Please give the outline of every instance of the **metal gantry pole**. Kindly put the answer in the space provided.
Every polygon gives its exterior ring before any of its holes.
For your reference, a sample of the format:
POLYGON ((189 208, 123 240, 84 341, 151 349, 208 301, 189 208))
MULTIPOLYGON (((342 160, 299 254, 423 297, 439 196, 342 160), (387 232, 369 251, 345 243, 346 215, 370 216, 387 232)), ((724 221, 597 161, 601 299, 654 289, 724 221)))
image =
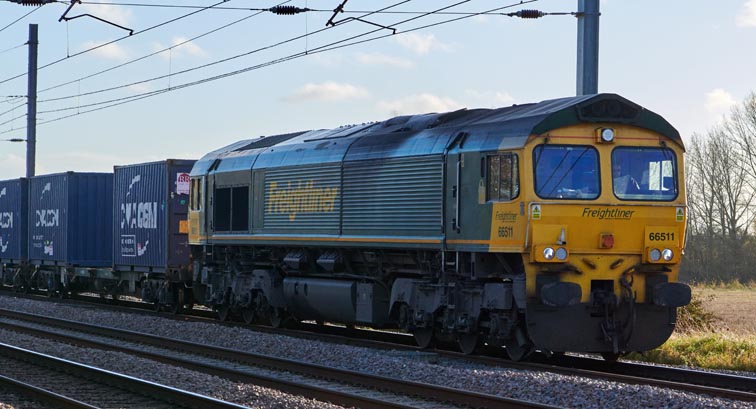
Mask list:
POLYGON ((37 93, 37 63, 38 41, 38 24, 29 24, 29 33, 28 80, 27 105, 27 148, 26 171, 26 177, 31 177, 35 175, 36 134, 37 93))
POLYGON ((577 52, 577 95, 581 95, 594 94, 598 93, 599 36, 599 19, 600 13, 599 0, 578 0, 578 29, 577 52))

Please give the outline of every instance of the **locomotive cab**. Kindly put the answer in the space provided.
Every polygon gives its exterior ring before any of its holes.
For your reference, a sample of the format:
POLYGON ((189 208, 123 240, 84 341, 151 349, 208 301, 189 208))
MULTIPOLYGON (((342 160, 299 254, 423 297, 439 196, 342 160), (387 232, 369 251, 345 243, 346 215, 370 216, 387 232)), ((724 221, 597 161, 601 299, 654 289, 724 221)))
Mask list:
POLYGON ((678 268, 684 245, 687 210, 683 179, 683 148, 673 140, 649 130, 612 123, 600 123, 562 128, 531 139, 525 157, 526 165, 533 170, 525 175, 532 179, 528 208, 529 251, 525 254, 529 302, 527 314, 529 336, 540 348, 557 351, 603 352, 610 356, 621 352, 652 349, 662 344, 675 328, 676 308, 690 303, 690 287, 677 282, 678 268), (611 133, 612 139, 606 140, 595 137, 603 131, 611 133))

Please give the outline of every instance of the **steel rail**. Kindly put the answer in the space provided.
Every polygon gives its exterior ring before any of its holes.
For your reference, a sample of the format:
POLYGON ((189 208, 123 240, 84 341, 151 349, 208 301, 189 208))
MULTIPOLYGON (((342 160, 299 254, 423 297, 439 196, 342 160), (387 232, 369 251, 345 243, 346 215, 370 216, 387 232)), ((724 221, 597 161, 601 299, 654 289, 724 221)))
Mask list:
MULTIPOLYGON (((555 357, 537 356, 530 362, 516 362, 491 356, 477 355, 466 355, 447 350, 431 350, 443 357, 474 362, 494 366, 526 370, 545 371, 567 375, 589 377, 633 384, 650 385, 747 401, 756 401, 756 378, 722 373, 624 362, 613 363, 595 359, 572 356, 555 357)), ((419 351, 411 336, 372 330, 358 330, 347 328, 305 324, 299 324, 305 330, 280 329, 261 326, 244 326, 252 329, 269 333, 362 346, 371 348, 392 349, 402 348, 408 350, 419 351), (382 341, 374 341, 378 337, 382 341)), ((202 322, 207 322, 208 311, 194 311, 197 315, 161 315, 161 317, 202 322)), ((155 314, 146 310, 137 302, 129 302, 128 305, 142 313, 155 314)), ((240 326, 244 324, 213 321, 219 324, 231 326, 240 326)), ((120 309, 116 306, 108 305, 107 308, 120 309)))
POLYGON ((65 396, 31 384, 5 376, 0 375, 0 384, 7 389, 15 391, 27 397, 32 400, 38 401, 52 406, 56 408, 67 409, 98 409, 97 407, 65 396))
POLYGON ((52 369, 70 374, 76 377, 92 380, 97 383, 128 391, 168 403, 190 408, 227 409, 240 409, 246 407, 213 398, 125 375, 64 359, 59 358, 6 344, 0 342, 0 354, 9 358, 26 362, 36 366, 44 366, 52 369))
MULTIPOLYGON (((349 370, 340 369, 236 350, 211 346, 131 331, 70 321, 0 309, 0 316, 109 338, 197 355, 206 356, 225 361, 295 373, 376 390, 417 397, 427 400, 482 408, 554 408, 554 406, 411 381, 401 380, 349 370)), ((16 331, 21 331, 37 336, 68 342, 73 341, 91 347, 118 351, 238 381, 245 381, 295 394, 344 405, 352 405, 364 408, 384 408, 389 407, 406 408, 407 406, 365 396, 297 383, 282 379, 252 374, 248 372, 182 358, 173 357, 137 348, 123 346, 2 322, 0 326, 16 331)))

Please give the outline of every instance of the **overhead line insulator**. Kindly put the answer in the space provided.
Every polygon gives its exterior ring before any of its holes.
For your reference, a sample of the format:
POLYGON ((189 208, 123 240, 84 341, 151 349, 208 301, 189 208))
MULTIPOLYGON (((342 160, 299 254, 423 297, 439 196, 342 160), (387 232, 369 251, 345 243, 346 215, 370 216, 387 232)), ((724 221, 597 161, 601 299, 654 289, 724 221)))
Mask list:
POLYGON ((267 10, 273 14, 282 15, 292 15, 310 11, 312 10, 308 8, 302 8, 294 6, 276 6, 267 10))
POLYGON ((40 6, 56 2, 56 0, 8 0, 11 2, 19 4, 26 6, 40 6))
POLYGON ((543 17, 548 14, 538 10, 528 9, 524 9, 526 10, 521 10, 514 13, 508 13, 509 16, 519 17, 525 19, 534 19, 543 17))

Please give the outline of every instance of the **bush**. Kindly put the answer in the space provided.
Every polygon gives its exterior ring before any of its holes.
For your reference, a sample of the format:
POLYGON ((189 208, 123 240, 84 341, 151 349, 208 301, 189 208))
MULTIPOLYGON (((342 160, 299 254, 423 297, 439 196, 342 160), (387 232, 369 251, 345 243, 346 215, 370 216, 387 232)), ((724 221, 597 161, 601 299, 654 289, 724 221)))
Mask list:
POLYGON ((715 314, 705 308, 704 303, 705 301, 713 299, 713 294, 703 299, 701 295, 694 292, 690 303, 684 307, 678 309, 677 324, 675 328, 675 332, 683 334, 698 332, 714 332, 720 320, 715 314))

